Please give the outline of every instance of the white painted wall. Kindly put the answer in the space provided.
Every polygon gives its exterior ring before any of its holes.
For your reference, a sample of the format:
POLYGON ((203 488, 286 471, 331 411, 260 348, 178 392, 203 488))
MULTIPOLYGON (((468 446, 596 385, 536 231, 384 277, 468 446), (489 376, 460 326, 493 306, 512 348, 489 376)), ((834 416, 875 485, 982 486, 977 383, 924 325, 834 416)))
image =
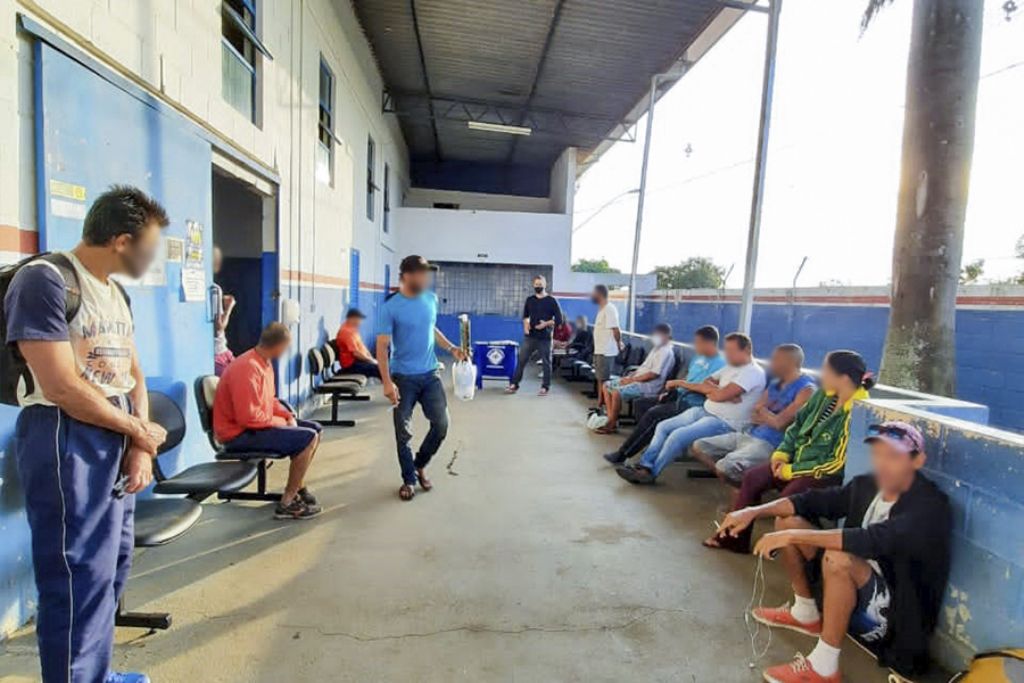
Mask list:
POLYGON ((576 166, 577 148, 572 147, 565 149, 552 166, 550 174, 550 212, 571 215, 573 211, 576 176, 576 166))
POLYGON ((459 211, 403 207, 397 211, 400 224, 399 249, 402 255, 417 253, 431 260, 486 263, 550 265, 553 273, 553 289, 557 291, 570 279, 571 215, 492 211, 459 211))
POLYGON ((349 2, 329 0, 259 2, 262 38, 275 59, 262 61, 261 125, 255 125, 224 101, 221 92, 221 4, 219 0, 135 0, 126 3, 103 0, 0 0, 0 263, 19 258, 19 238, 36 230, 32 94, 32 42, 16 32, 18 12, 28 15, 108 67, 175 108, 255 162, 280 176, 281 269, 347 279, 350 246, 362 251, 362 280, 382 282, 384 262, 390 262, 395 236, 382 234, 382 193, 376 193, 375 220, 366 219, 365 200, 366 139, 372 134, 377 144, 376 177, 381 180, 385 161, 391 167, 393 207, 399 204, 408 181, 407 154, 395 117, 384 117, 379 103, 383 85, 371 52, 349 2), (319 66, 322 54, 336 76, 335 129, 343 144, 336 146, 333 184, 327 185, 314 180, 319 66))
POLYGON ((457 204, 463 210, 506 211, 534 213, 548 213, 551 201, 546 197, 527 197, 508 195, 453 191, 412 187, 407 190, 403 204, 408 207, 425 208, 433 208, 435 202, 440 203, 457 204))

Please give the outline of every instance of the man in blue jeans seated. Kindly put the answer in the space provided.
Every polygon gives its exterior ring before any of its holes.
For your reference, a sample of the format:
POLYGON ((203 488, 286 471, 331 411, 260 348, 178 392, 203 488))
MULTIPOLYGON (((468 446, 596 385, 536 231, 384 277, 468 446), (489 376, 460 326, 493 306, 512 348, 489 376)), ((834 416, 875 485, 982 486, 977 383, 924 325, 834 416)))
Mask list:
POLYGON ((705 381, 697 384, 681 382, 682 388, 705 395, 704 405, 688 409, 678 416, 659 423, 651 442, 636 466, 621 465, 616 470, 620 477, 634 484, 652 484, 666 466, 682 456, 693 442, 699 439, 744 429, 750 424, 753 410, 765 388, 766 377, 762 368, 754 361, 752 343, 747 335, 736 332, 726 335, 724 349, 727 365, 705 381))
POLYGON ((439 345, 460 361, 466 359, 465 353, 446 338, 436 326, 437 296, 429 289, 431 265, 421 256, 411 255, 401 260, 398 291, 385 302, 381 309, 380 328, 376 343, 376 353, 382 380, 384 394, 394 406, 393 415, 397 449, 403 483, 399 490, 399 497, 405 502, 413 499, 417 482, 425 492, 433 488, 424 470, 440 447, 447 434, 449 420, 445 392, 439 373, 435 345, 439 345), (411 426, 413 411, 418 402, 431 426, 414 459, 410 444, 412 437, 411 426))
POLYGON ((718 329, 712 325, 705 325, 696 330, 693 339, 693 346, 695 354, 687 367, 685 379, 672 379, 665 383, 664 391, 659 397, 659 403, 645 412, 627 438, 618 449, 603 456, 611 464, 618 465, 641 453, 651 441, 658 424, 704 402, 704 396, 681 388, 684 383, 699 384, 723 367, 726 363, 718 347, 720 336, 718 329))
POLYGON ((772 353, 769 369, 772 378, 755 407, 751 417, 752 425, 749 431, 737 431, 700 439, 691 447, 691 455, 710 469, 725 483, 738 488, 745 472, 755 466, 767 463, 782 439, 785 431, 794 420, 798 411, 810 398, 816 389, 814 380, 801 372, 804 354, 801 347, 793 342, 777 346, 772 353))

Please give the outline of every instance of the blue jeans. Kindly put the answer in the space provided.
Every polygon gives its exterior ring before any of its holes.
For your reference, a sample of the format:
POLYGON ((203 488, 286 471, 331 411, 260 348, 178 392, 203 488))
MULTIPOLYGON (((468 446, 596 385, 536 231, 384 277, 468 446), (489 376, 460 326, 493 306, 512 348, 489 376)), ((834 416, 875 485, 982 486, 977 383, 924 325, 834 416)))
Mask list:
POLYGON ((398 459, 404 484, 415 485, 417 481, 416 470, 426 467, 446 437, 449 423, 446 397, 443 385, 437 370, 426 373, 413 375, 393 375, 392 379, 399 392, 399 403, 393 410, 398 459), (412 439, 411 425, 413 412, 418 402, 430 425, 429 430, 414 459, 409 443, 412 439))
POLYGON ((653 439, 645 451, 639 464, 649 469, 656 477, 668 465, 684 455, 691 444, 697 440, 734 431, 730 425, 708 412, 702 406, 691 408, 676 416, 662 421, 657 425, 653 439))

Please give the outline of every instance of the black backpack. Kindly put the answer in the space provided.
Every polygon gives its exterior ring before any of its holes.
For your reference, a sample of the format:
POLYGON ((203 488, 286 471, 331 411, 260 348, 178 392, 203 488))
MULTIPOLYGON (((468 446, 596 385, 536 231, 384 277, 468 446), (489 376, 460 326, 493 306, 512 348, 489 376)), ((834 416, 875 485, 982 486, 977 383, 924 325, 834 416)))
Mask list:
MULTIPOLYGON (((69 324, 81 309, 81 291, 77 272, 66 254, 58 252, 44 252, 0 268, 0 333, 4 341, 0 357, 0 403, 16 406, 20 406, 18 392, 19 382, 24 379, 27 395, 34 392, 34 380, 25 360, 21 354, 16 343, 7 343, 7 318, 5 301, 8 290, 16 275, 21 269, 30 263, 41 260, 53 265, 61 274, 65 283, 65 319, 69 324)), ((130 299, 119 282, 114 282, 130 307, 130 299)))

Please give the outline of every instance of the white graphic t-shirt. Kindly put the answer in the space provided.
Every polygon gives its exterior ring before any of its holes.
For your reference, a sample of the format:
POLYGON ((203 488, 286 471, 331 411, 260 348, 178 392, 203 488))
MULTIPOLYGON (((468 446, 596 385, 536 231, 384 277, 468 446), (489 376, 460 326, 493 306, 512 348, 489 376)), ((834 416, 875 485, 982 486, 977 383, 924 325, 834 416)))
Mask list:
MULTIPOLYGON (((131 373, 134 349, 132 313, 125 297, 112 281, 103 283, 90 273, 72 253, 66 253, 77 273, 81 295, 81 307, 69 324, 66 320, 66 285, 59 269, 52 264, 41 260, 28 264, 14 277, 4 302, 8 321, 8 341, 70 341, 80 376, 97 387, 107 397, 126 394, 134 388, 135 380, 131 373)), ((43 396, 38 383, 27 393, 23 380, 19 389, 20 405, 54 405, 43 396)))

